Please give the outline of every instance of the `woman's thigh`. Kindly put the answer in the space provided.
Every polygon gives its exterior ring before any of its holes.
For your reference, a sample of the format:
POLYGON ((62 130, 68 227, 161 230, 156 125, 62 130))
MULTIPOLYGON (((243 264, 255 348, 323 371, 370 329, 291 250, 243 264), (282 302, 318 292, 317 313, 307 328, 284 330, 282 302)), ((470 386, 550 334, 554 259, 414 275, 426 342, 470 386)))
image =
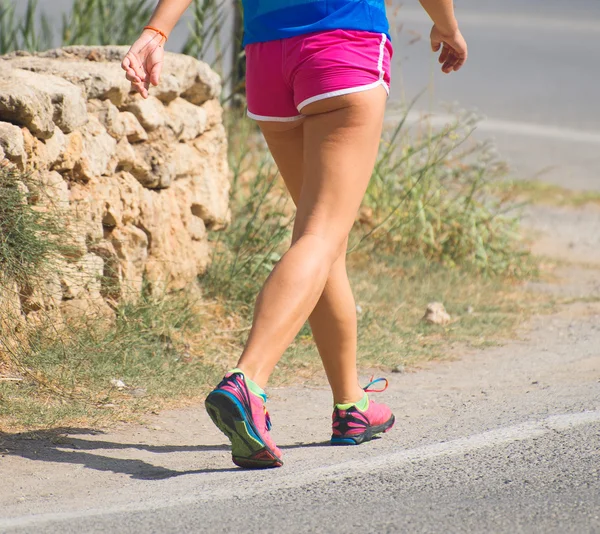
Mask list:
POLYGON ((341 247, 352 227, 373 170, 380 140, 387 94, 383 87, 379 86, 371 90, 324 99, 307 105, 302 110, 306 117, 303 124, 303 177, 294 232, 295 237, 308 233, 322 237, 333 246, 341 247))

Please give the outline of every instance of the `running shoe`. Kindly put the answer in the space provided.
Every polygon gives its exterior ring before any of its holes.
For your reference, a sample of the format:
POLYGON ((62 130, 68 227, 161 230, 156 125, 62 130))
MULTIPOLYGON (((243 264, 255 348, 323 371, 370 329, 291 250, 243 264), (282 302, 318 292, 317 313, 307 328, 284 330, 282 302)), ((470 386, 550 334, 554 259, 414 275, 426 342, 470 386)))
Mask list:
POLYGON ((256 390, 263 391, 254 384, 249 387, 248 382, 243 373, 237 369, 228 373, 221 382, 208 396, 205 402, 206 409, 213 422, 230 440, 232 445, 232 460, 236 465, 246 468, 263 468, 278 467, 283 465, 281 458, 282 454, 270 437, 269 432, 271 425, 270 418, 265 405, 267 398, 263 392, 259 394, 251 391, 251 387, 256 390))
POLYGON ((370 440, 378 434, 389 431, 394 426, 395 418, 388 406, 374 402, 368 398, 368 392, 383 392, 388 386, 388 381, 384 377, 370 382, 364 389, 365 395, 362 400, 357 403, 343 405, 339 404, 335 405, 332 417, 332 430, 331 445, 357 445, 370 440), (372 389, 373 384, 385 381, 385 386, 381 389, 372 389))

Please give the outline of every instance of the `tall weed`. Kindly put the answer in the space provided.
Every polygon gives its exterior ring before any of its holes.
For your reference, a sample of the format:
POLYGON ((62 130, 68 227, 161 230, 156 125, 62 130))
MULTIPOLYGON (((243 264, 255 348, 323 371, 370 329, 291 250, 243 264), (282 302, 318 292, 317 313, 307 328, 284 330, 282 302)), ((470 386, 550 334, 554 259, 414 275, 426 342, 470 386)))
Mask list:
POLYGON ((485 274, 518 275, 528 268, 527 255, 521 245, 519 230, 519 213, 509 196, 498 196, 498 185, 506 174, 506 166, 498 157, 491 142, 475 142, 469 138, 478 120, 474 115, 460 116, 440 130, 433 130, 425 119, 410 127, 405 117, 387 131, 381 143, 380 152, 361 212, 353 241, 353 249, 367 247, 373 251, 383 249, 387 252, 418 255, 451 267, 472 268, 485 274))

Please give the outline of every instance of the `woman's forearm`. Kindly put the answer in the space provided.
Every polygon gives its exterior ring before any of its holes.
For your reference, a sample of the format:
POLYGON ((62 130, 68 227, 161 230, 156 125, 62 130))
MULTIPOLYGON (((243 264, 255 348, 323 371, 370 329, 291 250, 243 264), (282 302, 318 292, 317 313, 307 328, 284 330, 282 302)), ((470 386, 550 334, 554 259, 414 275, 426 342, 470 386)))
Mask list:
POLYGON ((451 35, 455 33, 458 28, 458 24, 455 17, 454 12, 453 0, 420 0, 421 4, 441 33, 445 35, 451 35))
POLYGON ((168 35, 169 35, 183 14, 190 5, 193 0, 160 0, 148 24, 159 29, 168 35))

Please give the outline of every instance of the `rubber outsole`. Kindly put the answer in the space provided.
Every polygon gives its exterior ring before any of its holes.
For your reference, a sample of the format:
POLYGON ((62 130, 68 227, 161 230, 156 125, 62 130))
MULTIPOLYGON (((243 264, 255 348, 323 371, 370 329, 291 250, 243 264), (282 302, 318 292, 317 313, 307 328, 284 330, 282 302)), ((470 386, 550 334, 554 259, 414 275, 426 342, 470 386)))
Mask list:
POLYGON ((258 469, 262 468, 281 467, 283 463, 261 438, 259 433, 245 409, 237 399, 226 392, 220 391, 213 391, 207 398, 205 402, 207 412, 213 422, 231 441, 233 462, 240 467, 258 469))
POLYGON ((374 437, 379 434, 387 432, 392 428, 395 422, 395 417, 393 414, 388 421, 381 425, 369 427, 361 434, 349 436, 332 436, 329 444, 338 446, 351 445, 358 445, 367 441, 369 441, 374 437))

